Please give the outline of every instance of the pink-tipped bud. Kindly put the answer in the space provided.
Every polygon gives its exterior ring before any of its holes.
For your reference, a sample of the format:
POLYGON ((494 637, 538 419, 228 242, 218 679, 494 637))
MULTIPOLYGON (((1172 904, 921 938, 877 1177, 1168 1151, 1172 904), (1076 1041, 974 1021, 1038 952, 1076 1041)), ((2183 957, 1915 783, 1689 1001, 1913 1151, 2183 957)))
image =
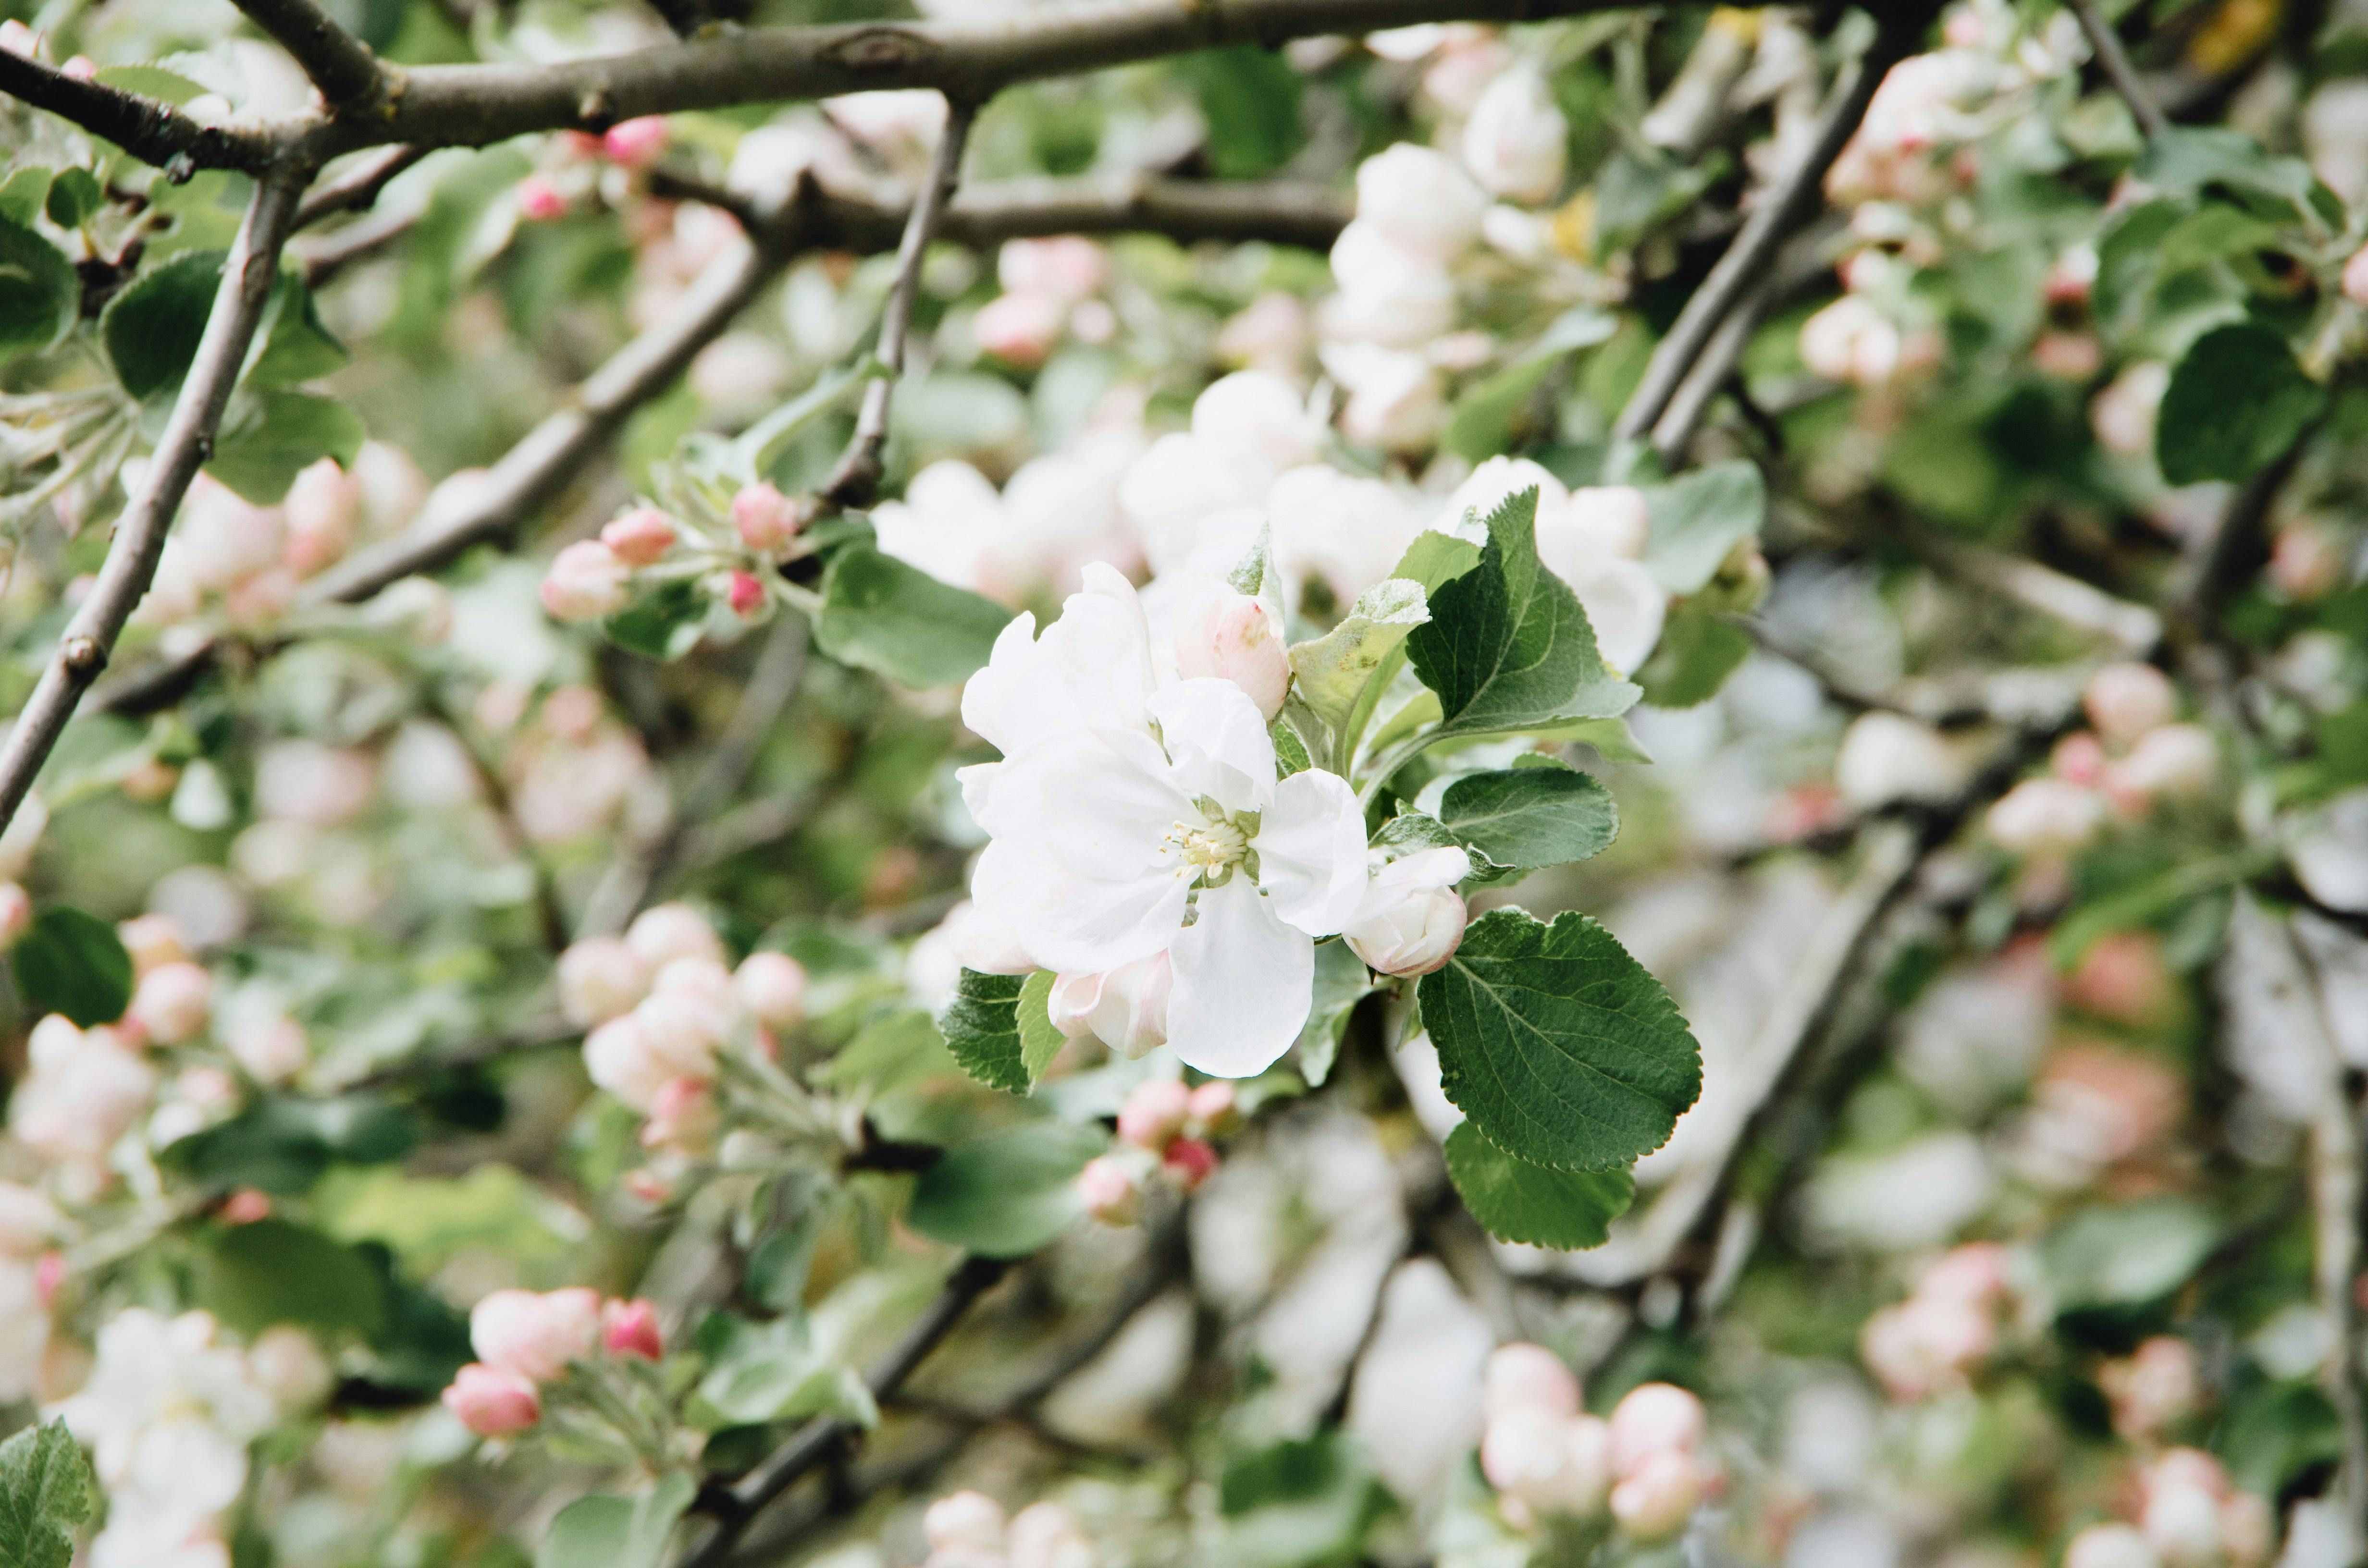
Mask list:
POLYGON ((149 914, 120 922, 116 930, 133 961, 135 975, 142 975, 159 965, 188 960, 190 956, 181 938, 178 926, 168 915, 149 914))
POLYGON ((77 54, 67 61, 61 68, 62 74, 72 79, 88 81, 94 79, 98 68, 96 62, 88 56, 77 54))
POLYGON ((673 520, 660 509, 646 506, 635 508, 604 526, 599 536, 600 541, 630 566, 639 567, 656 563, 676 541, 677 535, 673 520))
POLYGON ((772 554, 788 547, 801 530, 802 524, 796 504, 768 482, 743 486, 735 494, 731 505, 731 516, 744 546, 758 553, 772 554))
POLYGON ((551 222, 565 216, 568 205, 566 198, 548 177, 538 174, 526 176, 517 186, 515 195, 518 212, 523 219, 531 222, 551 222))
POLYGON ((1700 1461, 1689 1451, 1679 1449, 1657 1452, 1612 1489, 1610 1501, 1613 1517, 1627 1535, 1642 1542, 1668 1540, 1682 1531, 1702 1499, 1706 1478, 1700 1461))
POLYGON ((1117 1128, 1120 1140, 1156 1153, 1160 1153, 1181 1132, 1190 1114, 1190 1092, 1179 1080, 1148 1079, 1131 1091, 1118 1114, 1117 1128))
POLYGON ((34 1273, 34 1284, 38 1298, 46 1309, 52 1304, 56 1294, 66 1275, 66 1264, 63 1253, 53 1249, 41 1254, 36 1263, 34 1273))
POLYGON ((2049 770, 2057 778, 2087 788, 2098 788, 2103 785, 2110 759, 2102 743, 2093 732, 2082 730, 2066 735, 2052 749, 2049 770))
POLYGON ((712 1084, 700 1076, 682 1075, 667 1079, 657 1090, 640 1139, 645 1147, 695 1149, 708 1144, 722 1123, 712 1084))
POLYGON ((631 566, 606 544, 593 540, 569 544, 553 558, 540 589, 541 603, 552 618, 564 621, 583 621, 599 619, 622 609, 628 601, 631 566))
POLYGON ((739 1001, 762 1024, 785 1030, 796 1028, 804 1017, 808 977, 803 967, 791 958, 775 951, 752 952, 734 973, 734 986, 739 1001))
POLYGON ((0 23, 0 50, 28 59, 36 58, 39 43, 39 36, 22 21, 12 18, 0 23))
POLYGON ((2344 557, 2326 529, 2311 522, 2298 522, 2278 532, 2266 574, 2274 586, 2290 600, 2306 603, 2324 597, 2342 585, 2346 575, 2344 557))
POLYGON ((0 882, 0 947, 13 946, 29 927, 33 912, 29 895, 21 885, 14 881, 0 882))
POLYGON ((1105 1154, 1087 1163, 1076 1179, 1076 1189, 1087 1214, 1101 1223, 1121 1226, 1133 1224, 1140 1215, 1140 1187, 1134 1173, 1123 1160, 1105 1154))
POLYGON ((1186 1192, 1195 1191, 1217 1167, 1220 1157, 1210 1144, 1200 1139, 1178 1137, 1167 1145, 1162 1163, 1162 1169, 1186 1192))
POLYGON ((752 617, 768 602, 764 585, 756 576, 746 572, 734 570, 730 574, 726 592, 727 600, 734 612, 744 619, 752 617))
POLYGON ((1226 588, 1202 594, 1190 608, 1176 638, 1177 672, 1185 679, 1211 676, 1230 680, 1247 693, 1269 723, 1278 716, 1289 689, 1292 675, 1284 636, 1267 607, 1255 597, 1226 588))
POLYGON ((1234 1084, 1217 1079, 1200 1085, 1191 1091, 1188 1102, 1189 1124, 1199 1129, 1205 1135, 1218 1134, 1231 1128, 1237 1117, 1237 1096, 1234 1084))
POLYGON ((142 1029, 150 1041, 167 1046, 185 1043, 205 1029, 210 1015, 212 980, 208 971, 194 963, 184 961, 158 965, 139 979, 127 1017, 142 1029))
POLYGON ((1562 1358, 1543 1346, 1519 1341, 1499 1346, 1489 1355, 1483 1372, 1483 1414, 1492 1421, 1517 1409, 1539 1408, 1556 1417, 1565 1419, 1578 1413, 1581 1392, 1577 1380, 1562 1358))
POLYGON ((1628 1392, 1611 1415, 1611 1456, 1615 1473, 1624 1478, 1634 1473, 1654 1455, 1671 1451, 1691 1451, 1700 1440, 1704 1431, 1704 1412, 1700 1399, 1689 1391, 1666 1382, 1648 1382, 1628 1392))
POLYGON ((641 166, 655 159, 666 147, 670 135, 668 123, 665 116, 655 115, 632 118, 612 126, 601 139, 601 153, 611 161, 631 167, 641 166))
POLYGON ((663 1339, 655 1305, 645 1299, 610 1300, 602 1309, 603 1346, 612 1356, 632 1356, 654 1361, 663 1358, 664 1352, 663 1339))
POLYGON ((513 1289, 494 1291, 475 1304, 469 1320, 472 1346, 484 1365, 535 1384, 561 1377, 570 1362, 588 1356, 599 1341, 600 1300, 597 1292, 581 1287, 542 1293, 513 1289))
POLYGON ((973 319, 973 331, 981 348, 1003 361, 1024 369, 1042 365, 1058 341, 1068 312, 1068 305, 1058 296, 1037 290, 1005 293, 980 309, 973 319))
POLYGON ((227 1224, 239 1225, 255 1223, 270 1217, 273 1211, 272 1199, 262 1191, 250 1187, 233 1192, 223 1202, 219 1211, 221 1219, 227 1224))
POLYGON ((475 1362, 461 1367, 441 1396, 442 1403, 467 1430, 481 1437, 497 1437, 530 1428, 540 1421, 540 1396, 533 1382, 517 1374, 475 1362))
POLYGON ((2176 692, 2167 676, 2150 665, 2123 661, 2103 666, 2091 676, 2082 695, 2085 710, 2101 738, 2115 746, 2127 746, 2150 731, 2171 721, 2176 710, 2176 692))

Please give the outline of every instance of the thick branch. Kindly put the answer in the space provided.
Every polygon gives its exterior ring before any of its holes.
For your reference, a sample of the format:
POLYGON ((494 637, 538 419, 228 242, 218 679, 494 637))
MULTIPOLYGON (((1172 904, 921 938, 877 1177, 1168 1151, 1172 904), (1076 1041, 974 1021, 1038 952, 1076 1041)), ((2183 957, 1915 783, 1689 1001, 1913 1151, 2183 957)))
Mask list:
POLYGON ((60 644, 0 748, 0 828, 11 820, 83 696, 106 665, 117 638, 154 578, 172 518, 200 465, 205 461, 271 289, 307 170, 283 167, 260 180, 229 256, 197 351, 153 456, 125 509, 94 586, 67 626, 60 644))
POLYGON ((249 19, 288 51, 316 86, 333 112, 364 106, 386 94, 391 85, 390 73, 369 47, 332 19, 310 0, 233 0, 249 19))
POLYGON ((275 139, 259 130, 204 125, 168 103, 73 76, 12 51, 0 51, 0 91, 39 108, 60 116, 148 163, 166 169, 228 168, 255 172, 267 166, 279 153, 275 139))
POLYGON ((841 506, 863 506, 875 497, 882 472, 890 405, 895 381, 904 370, 908 335, 925 254, 957 183, 976 105, 960 100, 950 103, 930 174, 909 211, 898 249, 896 270, 882 317, 874 356, 885 371, 866 387, 850 448, 823 488, 824 496, 841 506))
POLYGON ((484 144, 531 131, 573 128, 597 129, 635 116, 887 88, 937 88, 957 101, 982 102, 1006 85, 1226 45, 1275 46, 1303 37, 1366 32, 1422 22, 1531 20, 1613 9, 1610 0, 1231 0, 1223 6, 1178 4, 1175 0, 1123 0, 1041 12, 1010 23, 880 23, 757 29, 608 57, 542 65, 484 64, 414 68, 384 129, 384 140, 438 144, 484 144))

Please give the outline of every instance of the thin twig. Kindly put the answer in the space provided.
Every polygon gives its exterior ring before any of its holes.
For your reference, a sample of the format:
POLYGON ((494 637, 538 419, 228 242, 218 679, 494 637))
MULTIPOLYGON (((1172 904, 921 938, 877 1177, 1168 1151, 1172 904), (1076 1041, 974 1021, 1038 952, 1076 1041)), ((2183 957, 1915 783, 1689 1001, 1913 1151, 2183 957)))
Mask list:
POLYGON ((275 136, 258 129, 202 124, 166 102, 71 75, 13 51, 0 51, 0 92, 68 120, 148 163, 183 177, 199 167, 260 171, 278 158, 280 149, 275 136))
POLYGON ((2313 1213, 2315 1291, 2330 1338, 2320 1373, 2321 1385, 2338 1415, 2343 1448, 2336 1491, 2347 1517, 2356 1520, 2368 1514, 2368 1364, 2362 1352, 2362 1312, 2355 1286, 2360 1276, 2362 1188, 2361 1112, 2344 1088, 2344 1064, 2335 1043, 2324 983, 2304 945, 2295 938, 2291 919, 2280 917, 2275 924, 2298 973, 2305 978, 2306 1005, 2296 1006, 2298 1033, 2308 1037, 2325 1084, 2310 1125, 2308 1182, 2313 1213))
POLYGON ((1615 438, 1636 439, 1653 428, 1727 315, 1761 282, 1786 237, 1814 211, 1825 174, 1856 131, 1874 91, 1892 63, 1907 53, 1920 24, 1920 7, 1899 7, 1835 90, 1812 143, 1765 194, 1725 254, 1692 296, 1655 351, 1637 387, 1612 428, 1615 438))
POLYGON ((306 196, 296 215, 295 226, 301 230, 324 218, 343 212, 366 210, 373 205, 388 183, 427 155, 427 149, 400 145, 381 151, 335 179, 316 186, 306 196))
POLYGON ((2089 40, 2099 65, 2110 85, 2126 103, 2143 136, 2152 142, 2169 129, 2168 119, 2146 94, 2112 22, 2103 15, 2094 0, 2066 0, 2089 40))
MULTIPOLYGON (((856 1422, 827 1415, 814 1419, 726 1493, 720 1517, 705 1538, 680 1560, 677 1568, 714 1568, 724 1561, 758 1514, 804 1475, 831 1457, 863 1430, 856 1422)), ((867 1381, 875 1401, 886 1401, 949 1334, 979 1297, 1001 1279, 1010 1266, 1004 1260, 973 1256, 962 1261, 928 1310, 873 1370, 867 1381)))
POLYGON ((309 0, 233 0, 238 8, 295 59, 334 112, 359 108, 386 95, 393 85, 392 75, 373 51, 309 0))
POLYGON ((894 385, 905 368, 906 343, 926 252, 956 185, 976 106, 966 100, 951 100, 928 177, 914 200, 898 250, 896 270, 883 312, 875 352, 881 373, 866 387, 849 448, 822 488, 822 495, 837 506, 860 508, 875 497, 882 475, 894 385))
POLYGON ((121 517, 92 589, 68 623, 63 637, 0 747, 0 828, 14 815, 85 693, 105 667, 119 635, 154 578, 173 516, 199 467, 211 456, 213 439, 277 277, 278 263, 308 169, 291 165, 271 170, 259 181, 231 251, 198 348, 154 451, 121 517))

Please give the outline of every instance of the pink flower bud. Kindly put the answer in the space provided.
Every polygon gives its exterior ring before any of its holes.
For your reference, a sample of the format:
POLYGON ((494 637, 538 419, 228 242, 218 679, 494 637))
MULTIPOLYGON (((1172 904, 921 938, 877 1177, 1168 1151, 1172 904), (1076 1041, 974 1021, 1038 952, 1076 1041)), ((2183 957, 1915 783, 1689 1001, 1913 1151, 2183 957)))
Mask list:
POLYGON ((1156 1153, 1164 1151, 1170 1142, 1180 1133, 1190 1114, 1190 1091, 1178 1079, 1150 1079, 1132 1089, 1118 1113, 1117 1129, 1120 1140, 1156 1153))
POLYGON ((486 1366, 539 1384, 563 1376, 569 1363, 589 1356, 600 1340, 600 1300, 597 1292, 581 1287, 540 1293, 520 1290, 495 1290, 479 1301, 470 1315, 472 1346, 486 1366))
POLYGON ((461 1367, 441 1396, 442 1403, 467 1430, 481 1437, 503 1437, 534 1426, 541 1417, 540 1396, 533 1381, 513 1373, 475 1362, 461 1367))
POLYGON ((308 577, 341 558, 351 546, 361 501, 359 481, 345 472, 333 459, 323 458, 299 472, 281 505, 286 527, 281 563, 298 577, 308 577))
POLYGON ((190 956, 183 943, 177 925, 168 915, 150 914, 119 923, 117 933, 133 960, 135 974, 142 974, 161 964, 185 960, 190 956))
POLYGON ((729 574, 727 592, 728 603, 734 613, 745 619, 753 616, 768 602, 764 585, 756 576, 746 572, 735 570, 729 574))
POLYGON ((1121 1226, 1133 1224, 1140 1214, 1140 1188, 1134 1173, 1123 1160, 1105 1154, 1088 1162, 1076 1177, 1076 1188, 1087 1214, 1102 1223, 1121 1226))
POLYGON ((2132 661, 2107 665, 2092 675, 2082 695, 2085 710, 2103 740, 2116 746, 2126 746, 2151 730, 2169 722, 2176 711, 2176 692, 2167 676, 2154 666, 2132 661))
POLYGON ((34 1285, 39 1299, 45 1308, 51 1307, 58 1290, 66 1276, 67 1268, 63 1253, 53 1249, 42 1253, 37 1260, 34 1274, 34 1285))
POLYGON ((269 1196, 256 1188, 248 1187, 234 1191, 226 1198, 220 1210, 220 1216, 225 1223, 235 1225, 252 1224, 269 1218, 273 1210, 273 1204, 269 1196))
POLYGON ((2268 1504, 2258 1494, 2236 1489, 2220 1502, 2220 1532, 2222 1550, 2232 1568, 2256 1568, 2270 1559, 2276 1537, 2274 1520, 2268 1504))
POLYGON ((78 54, 67 60, 61 68, 62 74, 73 79, 86 81, 95 78, 98 68, 96 62, 88 56, 78 54))
POLYGON ((645 1147, 697 1151, 710 1144, 722 1121, 712 1085, 705 1078, 682 1074, 662 1083, 653 1099, 648 1119, 642 1131, 641 1141, 645 1147))
POLYGON ((12 18, 0 23, 0 50, 28 59, 36 58, 40 37, 22 21, 12 18))
POLYGON ((2345 564, 2342 555, 2324 528, 2305 521, 2286 527, 2276 535, 2267 574, 2273 585, 2290 600, 2306 603, 2324 597, 2344 583, 2345 564))
POLYGON ((1213 1148, 1204 1141, 1178 1136, 1168 1144, 1163 1156, 1162 1168, 1186 1193, 1196 1190, 1217 1167, 1219 1157, 1213 1148))
POLYGON ((0 882, 0 947, 13 946, 29 927, 33 914, 29 895, 21 885, 14 881, 0 882))
POLYGON ((609 522, 602 529, 598 539, 621 560, 632 567, 651 565, 661 560, 678 537, 672 518, 655 507, 638 507, 609 522))
POLYGON ((206 1026, 210 1014, 212 977, 197 964, 182 961, 158 966, 139 980, 127 1017, 143 1029, 150 1040, 159 1045, 179 1045, 196 1037, 206 1026))
POLYGON ((922 1525, 925 1540, 934 1552, 966 1549, 981 1551, 1001 1552, 1005 1543, 1006 1520, 1002 1506, 977 1491, 963 1491, 935 1500, 925 1513, 922 1525))
POLYGON ((2110 1400, 2115 1431, 2131 1440, 2151 1440, 2194 1411, 2199 1399, 2200 1381, 2196 1354, 2187 1341, 2172 1335, 2156 1335, 2143 1342, 2131 1357, 2107 1362, 2100 1371, 2100 1383, 2110 1400))
POLYGON ((1493 1487, 1535 1511, 1577 1516, 1590 1515, 1601 1506, 1610 1479, 1605 1423, 1591 1416, 1561 1414, 1539 1405, 1512 1409, 1487 1421, 1479 1455, 1484 1474, 1493 1487))
POLYGON ((662 114, 628 119, 611 127, 601 139, 601 152, 610 161, 630 167, 639 167, 655 160, 667 145, 670 134, 667 119, 662 114))
POLYGON ((621 609, 628 601, 631 567, 605 543, 586 540, 564 547, 552 561, 541 588, 541 599, 548 614, 563 622, 598 619, 621 609))
POLYGON ((588 937, 572 944, 560 955, 555 975, 562 1013, 569 1023, 588 1028, 626 1014, 649 993, 650 969, 623 939, 616 937, 588 937))
POLYGON ((761 482, 740 488, 731 503, 731 515, 744 546, 755 551, 770 555, 787 548, 801 531, 802 523, 796 504, 772 484, 761 482))
POLYGON ((1225 587, 1206 592, 1194 602, 1177 635, 1175 652, 1178 675, 1187 679, 1212 676, 1232 681, 1248 694, 1270 723, 1281 709, 1292 677, 1283 634, 1266 606, 1256 598, 1225 587))
POLYGON ((1229 1129, 1235 1119, 1237 1095, 1233 1084, 1222 1079, 1201 1085, 1190 1092, 1188 1102, 1189 1124, 1198 1128, 1204 1135, 1220 1133, 1229 1129))
POLYGON ((1491 1421, 1516 1409, 1541 1409, 1560 1418, 1577 1415, 1581 1392, 1577 1379, 1559 1356, 1539 1345, 1517 1342, 1500 1346, 1489 1355, 1484 1372, 1483 1414, 1491 1421))
POLYGON ((1706 1479, 1700 1462, 1689 1450, 1672 1449, 1656 1452, 1611 1491, 1611 1511, 1622 1530, 1639 1541, 1657 1541, 1681 1533, 1702 1498, 1706 1479))
POLYGON ((2364 247, 2349 258, 2342 270, 2340 287, 2345 298, 2356 305, 2368 306, 2368 247, 2364 247))
POLYGON ((973 319, 973 331, 982 349, 1009 364, 1025 369, 1042 364, 1058 340, 1068 311, 1065 302, 1053 294, 1033 290, 1005 293, 980 309, 973 319))
POLYGON ((1633 1475, 1651 1456, 1667 1451, 1690 1450, 1699 1443, 1704 1429, 1704 1412, 1700 1399, 1690 1392, 1667 1382, 1648 1382, 1630 1391, 1620 1402, 1610 1417, 1611 1456, 1614 1472, 1622 1477, 1633 1475))
POLYGON ((567 199, 550 178, 538 173, 521 179, 516 188, 515 197, 520 217, 530 222, 551 222, 564 217, 567 210, 567 199))
POLYGON ((2094 733, 2086 730, 2071 733, 2058 742, 2051 753, 2050 770, 2057 778, 2092 790, 2103 784, 2110 759, 2101 742, 2094 733))
POLYGON ((734 983, 739 1003, 766 1026, 785 1030, 796 1028, 804 1019, 808 976, 803 966, 787 955, 768 951, 752 952, 734 973, 734 983))
POLYGON ((654 1361, 661 1359, 665 1352, 655 1306, 644 1299, 609 1301, 602 1309, 603 1346, 613 1356, 633 1356, 654 1361))
POLYGON ((2162 953, 2160 938, 2149 930, 2111 933, 2091 943, 2063 987, 2064 1001, 2081 1010, 2120 1023, 2141 1024, 2158 1017, 2171 1002, 2176 983, 2162 953))
POLYGON ((725 960, 723 943, 707 919, 688 904, 672 903, 654 906, 634 918, 624 936, 627 945, 655 974, 676 958, 700 957, 720 965, 725 960))
POLYGON ((2194 796, 2207 792, 2217 778, 2219 767, 2218 747, 2211 733, 2196 724, 2167 724, 2142 736, 2127 756, 2111 768, 2108 781, 2115 788, 2147 800, 2194 796))

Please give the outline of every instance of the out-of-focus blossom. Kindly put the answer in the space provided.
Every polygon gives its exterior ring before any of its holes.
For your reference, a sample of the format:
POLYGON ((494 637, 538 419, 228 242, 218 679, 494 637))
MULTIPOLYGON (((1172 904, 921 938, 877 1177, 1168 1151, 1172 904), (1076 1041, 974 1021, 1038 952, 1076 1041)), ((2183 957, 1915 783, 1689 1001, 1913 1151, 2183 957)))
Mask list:
POLYGON ((442 1403, 467 1430, 481 1437, 504 1437, 535 1426, 541 1417, 541 1396, 533 1381, 516 1373, 476 1363, 463 1365, 441 1394, 442 1403))
POLYGON ((1547 201, 1557 193, 1565 172, 1568 126, 1542 72, 1518 67, 1497 77, 1482 96, 1465 123, 1462 150, 1465 166, 1483 187, 1495 196, 1531 204, 1547 201))
POLYGON ((2186 1340, 2171 1335, 2155 1335, 2141 1343, 2130 1356, 2109 1361, 2100 1369, 2099 1381, 2111 1402, 2115 1430, 2132 1440, 2155 1440, 2198 1408, 2200 1383, 2195 1350, 2186 1340))
POLYGON ((1872 709, 1854 721, 1845 733, 1835 765, 1835 778, 1846 801, 1862 811, 1901 801, 1937 802, 1952 797, 1967 781, 1967 764, 1936 730, 1911 718, 1872 709))
POLYGON ((600 1343, 601 1304, 598 1293, 587 1289, 571 1288, 541 1293, 519 1290, 498 1290, 480 1301, 470 1313, 471 1341, 479 1358, 485 1366, 539 1383, 552 1381, 565 1372, 568 1363, 589 1356, 600 1343))
POLYGON ((545 611, 562 621, 580 621, 598 619, 617 612, 628 603, 632 566, 612 549, 600 540, 580 540, 564 547, 552 561, 540 591, 545 611))
POLYGON ((2057 778, 2042 777, 2023 779, 1990 807, 1985 822, 1992 836, 2011 854, 2048 857, 2067 855, 2085 846, 2104 825, 2107 806, 2100 793, 2057 778))
POLYGON ((1050 1020, 1065 1037, 1073 1039, 1089 1033, 1122 1056, 1139 1057, 1167 1042, 1169 1003, 1173 986, 1173 963, 1167 952, 1159 952, 1105 971, 1060 975, 1055 979, 1049 999, 1050 1020))

